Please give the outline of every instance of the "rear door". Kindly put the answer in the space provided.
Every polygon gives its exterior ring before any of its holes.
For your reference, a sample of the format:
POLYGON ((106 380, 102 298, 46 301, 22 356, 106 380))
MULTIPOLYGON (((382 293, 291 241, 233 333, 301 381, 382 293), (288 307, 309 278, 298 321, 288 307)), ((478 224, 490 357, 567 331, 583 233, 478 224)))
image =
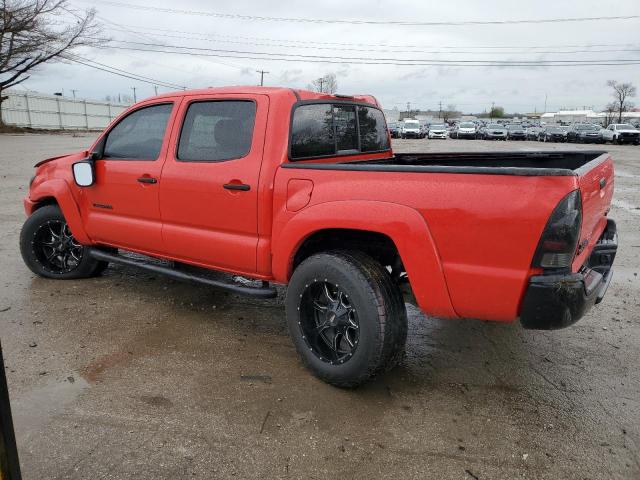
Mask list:
POLYGON ((162 174, 160 189, 160 208, 163 225, 163 241, 167 255, 188 262, 216 268, 249 273, 256 272, 258 233, 258 182, 262 158, 268 109, 268 97, 263 95, 220 95, 186 97, 179 110, 176 130, 172 138, 162 174))
POLYGON ((94 185, 82 189, 81 211, 88 235, 95 241, 146 252, 155 253, 162 251, 161 224, 159 205, 159 181, 169 139, 168 131, 174 102, 144 104, 126 115, 105 134, 99 143, 102 147, 101 157, 95 161, 96 181, 94 185))

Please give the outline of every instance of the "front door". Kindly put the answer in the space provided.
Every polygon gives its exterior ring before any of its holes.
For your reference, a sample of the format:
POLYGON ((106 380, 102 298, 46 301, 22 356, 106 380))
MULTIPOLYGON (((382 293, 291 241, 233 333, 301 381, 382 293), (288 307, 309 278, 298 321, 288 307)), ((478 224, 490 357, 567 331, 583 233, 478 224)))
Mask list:
POLYGON ((159 182, 168 142, 168 133, 173 103, 147 104, 128 114, 109 130, 98 144, 103 146, 100 158, 95 161, 95 184, 82 190, 81 211, 88 235, 96 242, 152 253, 162 252, 161 223, 159 205, 159 182))
POLYGON ((258 233, 258 181, 262 157, 268 107, 268 97, 261 95, 228 95, 185 97, 178 114, 181 125, 173 134, 162 175, 160 189, 160 208, 163 224, 163 239, 167 254, 174 258, 199 265, 248 273, 256 272, 258 233))

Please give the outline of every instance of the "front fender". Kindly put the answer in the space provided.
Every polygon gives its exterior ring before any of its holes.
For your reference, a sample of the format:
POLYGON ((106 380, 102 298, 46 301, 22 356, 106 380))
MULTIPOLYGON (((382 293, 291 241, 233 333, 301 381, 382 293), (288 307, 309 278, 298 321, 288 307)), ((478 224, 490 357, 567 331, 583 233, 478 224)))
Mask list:
POLYGON ((30 215, 39 202, 49 198, 54 198, 62 211, 65 218, 74 237, 82 244, 91 244, 92 242, 85 230, 78 206, 66 181, 62 179, 50 179, 42 182, 32 188, 29 193, 29 197, 25 201, 25 209, 28 215, 30 215))
POLYGON ((278 220, 274 222, 272 267, 275 280, 286 284, 292 273, 292 265, 295 254, 306 238, 318 231, 328 229, 351 229, 381 233, 388 236, 395 244, 405 267, 418 305, 424 311, 435 316, 450 317, 457 317, 451 302, 438 252, 426 222, 420 213, 409 207, 393 203, 374 201, 337 201, 317 204, 296 213, 281 212, 278 220))

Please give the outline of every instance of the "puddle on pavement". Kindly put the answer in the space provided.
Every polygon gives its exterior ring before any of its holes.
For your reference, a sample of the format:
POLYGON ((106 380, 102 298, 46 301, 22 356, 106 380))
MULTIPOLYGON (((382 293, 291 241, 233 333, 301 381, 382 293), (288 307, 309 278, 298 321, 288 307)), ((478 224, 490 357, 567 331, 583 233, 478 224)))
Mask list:
POLYGON ((65 408, 75 400, 89 385, 80 375, 72 375, 63 380, 52 381, 43 386, 35 388, 12 400, 12 412, 16 432, 23 437, 29 435, 38 430, 54 416, 63 412, 65 408))

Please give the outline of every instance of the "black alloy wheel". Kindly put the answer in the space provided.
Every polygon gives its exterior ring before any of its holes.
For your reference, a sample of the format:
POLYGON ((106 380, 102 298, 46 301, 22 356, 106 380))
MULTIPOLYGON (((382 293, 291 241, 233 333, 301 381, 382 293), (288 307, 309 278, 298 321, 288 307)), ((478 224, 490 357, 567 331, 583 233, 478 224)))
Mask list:
POLYGON ((309 348, 317 358, 332 365, 343 363, 353 356, 357 348, 359 339, 359 323, 356 310, 349 300, 348 296, 339 286, 327 281, 315 281, 307 287, 300 297, 300 310, 299 323, 302 337, 309 348))

